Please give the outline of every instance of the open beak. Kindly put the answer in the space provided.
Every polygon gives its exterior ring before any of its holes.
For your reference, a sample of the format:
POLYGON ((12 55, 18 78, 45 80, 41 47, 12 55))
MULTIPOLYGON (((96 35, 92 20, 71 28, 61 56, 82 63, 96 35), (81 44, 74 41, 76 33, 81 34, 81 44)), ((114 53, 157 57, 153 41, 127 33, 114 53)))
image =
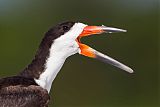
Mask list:
POLYGON ((99 60, 112 65, 126 71, 130 73, 133 73, 133 70, 127 66, 123 64, 108 56, 101 53, 90 47, 86 45, 81 43, 80 38, 85 36, 94 35, 92 34, 97 34, 106 33, 104 32, 109 33, 122 32, 126 32, 126 30, 115 28, 103 26, 87 26, 83 29, 82 33, 78 36, 77 40, 76 40, 78 44, 80 49, 79 54, 93 58, 95 58, 99 60))

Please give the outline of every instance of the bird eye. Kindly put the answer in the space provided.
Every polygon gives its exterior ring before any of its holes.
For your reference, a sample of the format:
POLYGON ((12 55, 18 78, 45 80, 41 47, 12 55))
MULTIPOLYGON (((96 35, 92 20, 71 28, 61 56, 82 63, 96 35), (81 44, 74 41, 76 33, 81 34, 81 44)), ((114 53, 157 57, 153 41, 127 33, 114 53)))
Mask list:
POLYGON ((63 30, 65 31, 69 30, 69 27, 67 26, 63 26, 63 30))

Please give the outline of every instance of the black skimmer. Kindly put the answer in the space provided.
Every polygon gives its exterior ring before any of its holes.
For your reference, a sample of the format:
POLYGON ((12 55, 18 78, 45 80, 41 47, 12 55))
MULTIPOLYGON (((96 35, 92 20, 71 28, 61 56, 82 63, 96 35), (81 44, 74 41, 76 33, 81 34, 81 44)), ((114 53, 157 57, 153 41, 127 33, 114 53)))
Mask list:
POLYGON ((97 59, 110 64, 128 72, 132 74, 133 70, 125 65, 115 60, 108 56, 101 53, 90 47, 86 45, 81 43, 80 38, 82 37, 91 35, 96 34, 117 32, 126 32, 126 30, 115 28, 103 26, 89 26, 85 24, 77 22, 73 22, 69 21, 70 22, 65 22, 51 28, 45 35, 34 58, 30 64, 21 72, 18 75, 9 77, 3 78, 0 79, 0 106, 3 107, 47 107, 50 98, 48 93, 50 92, 51 86, 53 81, 60 70, 66 59, 68 57, 77 53, 81 54, 82 55, 97 59))

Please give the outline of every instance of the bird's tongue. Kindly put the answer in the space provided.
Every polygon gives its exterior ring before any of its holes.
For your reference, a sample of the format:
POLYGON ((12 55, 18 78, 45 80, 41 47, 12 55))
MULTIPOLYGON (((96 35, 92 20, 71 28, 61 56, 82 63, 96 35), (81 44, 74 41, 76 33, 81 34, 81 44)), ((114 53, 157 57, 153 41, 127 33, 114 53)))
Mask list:
POLYGON ((112 65, 117 67, 130 73, 133 73, 133 70, 125 65, 119 62, 108 56, 101 53, 90 47, 86 45, 81 43, 80 40, 81 37, 87 36, 95 34, 100 34, 105 32, 108 33, 122 32, 126 32, 126 30, 124 30, 116 28, 109 27, 103 26, 86 26, 83 30, 81 34, 79 36, 76 41, 77 41, 78 44, 80 49, 79 54, 89 57, 98 59, 99 60, 112 65))

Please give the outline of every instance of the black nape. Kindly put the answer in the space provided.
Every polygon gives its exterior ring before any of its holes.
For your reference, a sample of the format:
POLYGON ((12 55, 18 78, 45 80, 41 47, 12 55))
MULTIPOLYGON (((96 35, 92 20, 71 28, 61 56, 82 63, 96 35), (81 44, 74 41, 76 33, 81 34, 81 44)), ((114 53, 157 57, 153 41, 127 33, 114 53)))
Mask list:
POLYGON ((45 68, 46 59, 47 59, 49 55, 49 51, 51 47, 51 46, 54 42, 54 40, 58 38, 62 35, 69 31, 75 23, 76 22, 68 21, 66 22, 64 22, 52 27, 46 32, 44 37, 41 42, 37 51, 35 57, 29 65, 21 72, 20 73, 19 75, 22 76, 29 78, 34 78, 38 79, 41 73, 43 73, 45 68))

